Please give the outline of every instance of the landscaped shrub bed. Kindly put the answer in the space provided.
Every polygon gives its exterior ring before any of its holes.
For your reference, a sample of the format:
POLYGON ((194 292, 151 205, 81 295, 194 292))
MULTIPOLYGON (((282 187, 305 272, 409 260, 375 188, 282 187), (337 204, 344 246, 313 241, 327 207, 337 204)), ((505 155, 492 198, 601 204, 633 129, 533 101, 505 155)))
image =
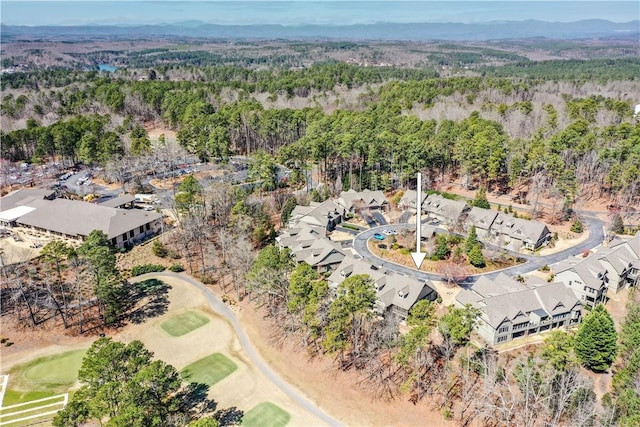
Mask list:
POLYGON ((142 265, 137 265, 132 268, 131 272, 131 276, 133 277, 148 273, 164 271, 165 267, 161 265, 157 264, 144 264, 142 265))

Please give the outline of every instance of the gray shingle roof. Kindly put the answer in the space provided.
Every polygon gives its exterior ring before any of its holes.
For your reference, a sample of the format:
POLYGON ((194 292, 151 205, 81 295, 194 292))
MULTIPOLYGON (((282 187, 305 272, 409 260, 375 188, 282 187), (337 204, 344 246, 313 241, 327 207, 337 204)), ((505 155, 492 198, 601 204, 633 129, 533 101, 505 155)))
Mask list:
POLYGON ((598 253, 597 254, 598 259, 608 261, 613 267, 618 275, 622 274, 637 258, 636 254, 632 250, 628 245, 623 244, 598 253))
POLYGON ((490 228, 499 212, 497 212, 489 209, 485 209, 476 207, 472 207, 469 211, 467 215, 467 219, 470 226, 472 225, 478 228, 486 230, 490 228))
POLYGON ((27 205, 33 201, 42 200, 46 198, 51 198, 55 192, 51 190, 30 188, 26 189, 22 189, 16 190, 0 198, 0 211, 4 212, 19 206, 27 205))
POLYGON ((330 199, 320 203, 313 203, 309 206, 296 206, 292 212, 290 222, 304 222, 311 225, 326 227, 329 216, 343 213, 344 207, 339 206, 334 200, 330 199))
POLYGON ((114 198, 98 203, 102 206, 111 207, 115 208, 134 201, 137 199, 134 196, 130 195, 121 195, 114 198))
POLYGON ((499 231, 500 233, 522 241, 536 243, 549 232, 546 224, 536 221, 517 218, 507 214, 502 213, 498 213, 490 229, 499 231))
POLYGON ((494 281, 482 276, 470 289, 461 290, 456 297, 456 301, 462 305, 470 304, 480 309, 490 326, 497 329, 505 319, 518 323, 528 319, 529 313, 534 312, 543 317, 545 313, 551 316, 558 313, 564 313, 570 311, 579 301, 575 294, 561 283, 549 284, 545 282, 535 281, 526 285, 509 278, 501 273, 494 281))
POLYGON ((157 213, 138 210, 121 210, 98 205, 86 202, 60 199, 52 200, 38 200, 29 203, 35 210, 21 217, 17 222, 24 225, 32 226, 72 236, 87 236, 94 230, 101 230, 111 239, 143 225, 161 219, 162 215, 157 213))
POLYGON ((352 190, 342 192, 336 202, 342 207, 347 210, 352 210, 356 204, 360 204, 364 207, 377 207, 387 203, 384 193, 380 190, 374 191, 366 189, 359 192, 352 190))
MULTIPOLYGON (((406 190, 398 205, 405 207, 410 207, 414 209, 416 208, 417 194, 416 190, 406 190)), ((424 202, 427 196, 422 192, 421 197, 422 199, 420 203, 421 207, 424 202)))
POLYGON ((467 204, 465 202, 461 201, 447 199, 438 194, 430 194, 425 200, 423 204, 423 209, 428 212, 445 217, 446 218, 453 221, 457 221, 463 211, 467 208, 467 204))
POLYGON ((362 260, 357 260, 351 257, 346 257, 342 262, 328 278, 329 283, 335 287, 351 275, 368 274, 373 280, 377 290, 378 299, 388 308, 394 305, 408 311, 417 302, 422 299, 427 298, 432 300, 436 298, 433 284, 429 282, 422 282, 414 278, 375 268, 370 264, 362 260))

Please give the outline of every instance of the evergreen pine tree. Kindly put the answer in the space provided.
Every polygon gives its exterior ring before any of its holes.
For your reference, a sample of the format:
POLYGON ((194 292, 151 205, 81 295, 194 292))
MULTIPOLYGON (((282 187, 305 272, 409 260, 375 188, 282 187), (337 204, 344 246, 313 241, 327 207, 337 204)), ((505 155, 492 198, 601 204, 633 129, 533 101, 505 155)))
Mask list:
POLYGON ((469 260, 469 261, 472 265, 476 267, 481 268, 485 267, 486 264, 482 253, 480 244, 476 244, 471 250, 468 254, 469 260))
POLYGON ((604 371, 611 366, 615 358, 617 350, 617 336, 613 320, 603 305, 599 304, 586 316, 581 324, 575 337, 575 352, 579 360, 584 366, 593 371, 600 372, 604 371))
POLYGON ((490 209, 490 204, 487 199, 486 194, 486 190, 484 187, 480 187, 482 188, 478 189, 475 195, 474 202, 473 200, 472 205, 479 208, 490 209))
POLYGON ((475 226, 472 226, 469 231, 468 235, 465 241, 464 246, 465 253, 469 254, 474 247, 479 243, 478 241, 477 234, 475 226))
POLYGON ((436 235, 436 245, 433 256, 437 260, 443 260, 447 258, 450 254, 450 250, 446 236, 440 234, 436 235))

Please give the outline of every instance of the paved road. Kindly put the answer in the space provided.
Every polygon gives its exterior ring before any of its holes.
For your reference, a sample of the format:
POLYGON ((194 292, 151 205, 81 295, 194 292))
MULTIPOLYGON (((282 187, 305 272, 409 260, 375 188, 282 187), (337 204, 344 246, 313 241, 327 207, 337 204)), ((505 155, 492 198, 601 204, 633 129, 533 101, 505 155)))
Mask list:
POLYGON ((228 320, 231 324, 245 353, 257 368, 277 387, 286 395, 310 413, 332 426, 339 426, 342 424, 328 415, 301 394, 285 381, 266 364, 256 351, 232 310, 208 289, 203 284, 184 274, 165 272, 160 273, 151 273, 139 276, 135 279, 159 278, 168 277, 181 280, 197 288, 205 297, 211 309, 228 320))
MULTIPOLYGON (((587 239, 579 244, 550 255, 542 256, 528 255, 511 253, 527 260, 527 262, 508 268, 479 275, 470 275, 466 281, 472 283, 482 275, 493 279, 501 272, 514 276, 533 271, 545 265, 551 265, 581 253, 602 243, 604 239, 604 223, 590 212, 581 212, 582 219, 589 229, 589 235, 587 239)), ((382 227, 375 227, 364 231, 355 236, 353 247, 357 253, 372 264, 403 274, 414 276, 422 280, 444 280, 444 275, 420 271, 379 258, 368 249, 367 242, 375 233, 379 233, 383 229, 393 229, 398 231, 405 229, 415 230, 415 224, 393 224, 382 227)))

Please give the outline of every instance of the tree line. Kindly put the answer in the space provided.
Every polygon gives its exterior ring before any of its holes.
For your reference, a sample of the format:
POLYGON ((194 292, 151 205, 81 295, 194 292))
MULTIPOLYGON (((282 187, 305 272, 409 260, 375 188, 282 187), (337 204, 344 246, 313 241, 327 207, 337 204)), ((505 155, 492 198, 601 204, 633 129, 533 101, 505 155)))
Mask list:
MULTIPOLYGON (((50 100, 50 106, 65 114, 103 107, 111 112, 114 122, 99 114, 84 115, 45 126, 39 124, 32 100, 22 95, 15 99, 9 94, 3 102, 3 110, 16 112, 31 108, 27 128, 3 133, 3 157, 13 160, 43 161, 54 156, 101 163, 123 154, 130 141, 133 155, 150 147, 138 124, 153 119, 161 119, 177 131, 178 140, 183 147, 203 160, 224 159, 233 154, 250 154, 264 150, 295 171, 298 177, 304 176, 311 163, 319 163, 324 180, 341 183, 341 187, 386 189, 403 185, 418 171, 428 172, 432 184, 447 174, 461 175, 468 184, 477 184, 502 191, 526 185, 533 201, 543 192, 558 200, 558 212, 567 211, 575 198, 610 196, 622 205, 637 202, 640 191, 640 155, 638 151, 638 123, 632 121, 632 109, 628 102, 602 96, 579 97, 563 94, 564 105, 534 105, 532 98, 538 87, 534 81, 480 77, 426 78, 392 81, 364 94, 360 108, 338 109, 329 114, 317 106, 298 109, 268 108, 240 88, 238 100, 227 100, 221 89, 234 81, 252 80, 247 69, 228 70, 241 75, 214 75, 206 82, 172 81, 129 81, 100 77, 81 86, 76 85, 40 96, 50 100), (463 97, 465 105, 475 105, 478 96, 492 96, 496 101, 486 100, 483 107, 458 120, 420 118, 415 105, 427 108, 445 99, 463 97), (533 114, 538 126, 526 131, 527 137, 513 137, 513 120, 533 121, 533 114), (125 116, 121 125, 116 125, 115 116, 125 116), (507 105, 505 97, 517 100, 507 105)), ((337 81, 348 83, 357 77, 339 77, 345 73, 341 64, 318 68, 317 76, 328 75, 327 87, 334 88, 337 81)), ((288 71, 266 80, 275 87, 286 88, 285 79, 299 77, 296 71, 288 71)), ((251 90, 268 91, 272 89, 256 86, 251 90)), ((326 86, 314 84, 310 87, 320 90, 326 86)))
POLYGON ((123 323, 136 317, 145 315, 145 308, 135 309, 136 303, 143 300, 152 305, 163 306, 166 302, 166 287, 161 283, 143 283, 135 286, 128 283, 116 266, 115 250, 103 232, 95 230, 76 248, 60 240, 54 240, 45 245, 39 258, 28 262, 4 265, 2 269, 3 278, 2 291, 2 313, 13 317, 18 325, 30 327, 37 327, 51 319, 56 320, 67 329, 73 329, 81 333, 123 323))

